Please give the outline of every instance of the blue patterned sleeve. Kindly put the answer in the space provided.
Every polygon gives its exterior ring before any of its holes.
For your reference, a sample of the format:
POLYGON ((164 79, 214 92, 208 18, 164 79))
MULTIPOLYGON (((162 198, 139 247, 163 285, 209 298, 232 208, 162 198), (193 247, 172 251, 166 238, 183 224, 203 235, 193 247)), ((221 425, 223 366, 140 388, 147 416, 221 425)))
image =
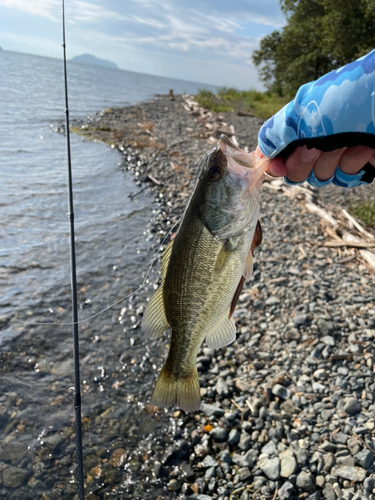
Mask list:
MULTIPOLYGON (((277 113, 263 124, 258 137, 259 146, 264 155, 272 158, 280 155, 285 159, 298 146, 306 145, 310 148, 314 147, 323 151, 329 151, 346 146, 363 145, 375 148, 375 49, 368 54, 345 66, 329 73, 314 81, 300 87, 294 99, 277 113)), ((336 185, 347 187, 373 181, 375 170, 369 163, 357 176, 349 176, 344 174, 338 169, 331 180, 336 185)), ((319 188, 319 182, 312 174, 307 181, 319 188)))

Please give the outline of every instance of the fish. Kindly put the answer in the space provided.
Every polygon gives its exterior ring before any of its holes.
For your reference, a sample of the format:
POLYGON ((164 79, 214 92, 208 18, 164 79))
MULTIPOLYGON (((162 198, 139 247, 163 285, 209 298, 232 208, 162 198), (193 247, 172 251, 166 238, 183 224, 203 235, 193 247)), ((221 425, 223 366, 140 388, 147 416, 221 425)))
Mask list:
POLYGON ((254 248, 261 243, 262 235, 259 220, 259 196, 265 172, 270 160, 257 158, 254 152, 247 152, 234 145, 225 135, 221 135, 217 145, 201 158, 194 188, 175 238, 166 247, 161 258, 161 284, 148 303, 142 319, 142 330, 152 339, 160 338, 167 329, 171 328, 171 339, 168 355, 159 375, 150 402, 152 406, 163 407, 177 406, 185 411, 197 411, 201 404, 200 389, 196 364, 197 353, 204 340, 209 348, 220 348, 233 342, 237 336, 233 312, 244 282, 252 276, 254 248))

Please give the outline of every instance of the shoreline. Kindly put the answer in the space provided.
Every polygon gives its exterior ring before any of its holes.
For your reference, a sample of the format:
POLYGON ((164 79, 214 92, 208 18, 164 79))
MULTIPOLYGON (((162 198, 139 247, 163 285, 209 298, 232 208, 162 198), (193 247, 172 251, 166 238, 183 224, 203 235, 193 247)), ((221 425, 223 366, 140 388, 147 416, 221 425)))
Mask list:
MULTIPOLYGON (((188 414, 174 408, 157 411, 147 404, 165 355, 169 335, 157 341, 146 340, 139 328, 145 304, 159 280, 159 267, 154 265, 147 285, 138 295, 112 311, 112 320, 95 348, 102 358, 103 373, 98 375, 98 364, 83 363, 83 380, 104 388, 108 398, 88 414, 84 399, 101 397, 99 388, 83 394, 84 430, 84 462, 86 491, 90 500, 134 499, 255 500, 334 500, 342 495, 345 500, 373 499, 374 482, 375 416, 374 394, 375 278, 357 258, 352 259, 352 249, 325 248, 326 231, 319 216, 306 210, 302 192, 283 191, 279 182, 271 181, 262 189, 261 212, 264 241, 254 255, 254 276, 244 287, 234 314, 238 330, 236 342, 216 351, 202 345, 197 362, 203 404, 201 411, 188 414), (137 394, 122 390, 123 381, 135 370, 141 385, 137 394), (131 332, 132 343, 125 344, 123 331, 131 332)), ((124 154, 121 168, 133 171, 139 191, 144 190, 157 200, 148 229, 157 247, 183 212, 191 190, 198 161, 214 142, 219 130, 235 135, 241 145, 254 150, 261 119, 229 113, 201 113, 179 96, 172 101, 165 97, 71 121, 88 138, 108 143, 124 154)), ((66 471, 74 467, 74 430, 65 430, 48 436, 29 462, 18 452, 14 441, 7 441, 7 454, 0 455, 0 498, 31 498, 46 470, 50 476, 51 487, 42 494, 45 499, 74 499, 75 487, 66 471), (21 480, 16 494, 11 487, 6 469, 21 480)), ((342 195, 325 192, 318 199, 339 200, 342 195)), ((83 360, 88 342, 94 343, 83 330, 83 360)), ((10 365, 4 356, 3 371, 10 365)))

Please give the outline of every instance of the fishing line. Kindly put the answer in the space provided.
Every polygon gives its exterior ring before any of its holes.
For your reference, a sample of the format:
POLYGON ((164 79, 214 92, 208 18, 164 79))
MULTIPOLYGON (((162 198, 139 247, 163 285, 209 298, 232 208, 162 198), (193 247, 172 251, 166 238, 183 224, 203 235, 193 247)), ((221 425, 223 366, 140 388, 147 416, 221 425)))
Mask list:
MULTIPOLYGON (((114 307, 128 298, 136 294, 144 288, 153 266, 165 243, 175 227, 182 221, 188 209, 196 186, 198 182, 199 176, 203 168, 204 163, 203 159, 196 170, 193 182, 193 187, 188 202, 182 215, 170 229, 159 246, 153 258, 142 283, 136 290, 130 293, 94 314, 84 319, 74 322, 27 322, 19 320, 13 320, 14 323, 19 323, 25 326, 42 325, 49 325, 72 326, 81 324, 93 319, 114 307)), ((210 153, 211 149, 207 154, 208 155, 210 153)))
POLYGON ((69 115, 67 77, 66 60, 65 23, 64 0, 62 0, 62 16, 63 56, 64 78, 65 102, 65 115, 66 137, 67 153, 69 210, 68 214, 69 220, 70 244, 71 278, 72 304, 73 310, 73 350, 74 366, 75 392, 74 405, 75 409, 76 443, 77 462, 78 496, 79 500, 84 500, 84 486, 83 463, 82 440, 81 411, 80 374, 79 357, 78 311, 77 296, 76 268, 75 249, 74 215, 73 204, 73 189, 70 144, 69 115))
POLYGON ((145 277, 141 285, 134 291, 130 293, 108 306, 96 313, 87 318, 71 323, 73 322, 26 322, 19 320, 13 320, 14 323, 18 323, 22 324, 26 326, 41 325, 60 325, 71 326, 76 324, 78 325, 90 320, 100 315, 123 301, 139 292, 145 285, 146 283, 152 268, 165 243, 175 227, 179 224, 183 217, 185 212, 180 218, 171 228, 160 245, 154 256, 152 261, 149 267, 145 277))
MULTIPOLYGON (((193 188, 191 192, 185 209, 182 215, 170 229, 164 238, 154 256, 148 269, 144 279, 140 286, 134 291, 128 294, 94 314, 81 320, 72 322, 32 322, 13 319, 13 323, 18 323, 26 326, 43 325, 70 326, 79 325, 95 318, 114 307, 128 298, 136 294, 144 288, 153 266, 165 243, 175 227, 182 221, 188 209, 196 186, 198 182, 199 176, 202 171, 204 164, 204 158, 213 150, 210 150, 204 157, 199 164, 195 172, 193 183, 193 188)), ((70 162, 70 139, 69 142, 69 150, 68 157, 70 162)), ((63 36, 65 37, 65 30, 63 31, 63 36)), ((63 13, 63 24, 64 22, 64 11, 63 13)), ((64 49, 65 54, 65 45, 63 45, 64 49)), ((61 1, 64 5, 64 0, 61 1)), ((65 29, 64 25, 62 29, 65 29)), ((11 322, 12 318, 10 318, 11 322)), ((64 39, 65 44, 65 38, 64 39)))

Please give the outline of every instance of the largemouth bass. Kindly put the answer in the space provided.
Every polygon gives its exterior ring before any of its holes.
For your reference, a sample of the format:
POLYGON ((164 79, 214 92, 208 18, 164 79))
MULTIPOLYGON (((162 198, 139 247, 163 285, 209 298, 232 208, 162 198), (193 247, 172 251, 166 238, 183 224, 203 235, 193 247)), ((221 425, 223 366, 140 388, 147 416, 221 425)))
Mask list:
POLYGON ((217 145, 204 156, 200 162, 198 178, 191 198, 176 236, 165 249, 162 258, 162 280, 161 285, 150 300, 143 317, 142 328, 152 338, 159 338, 167 328, 171 326, 171 339, 168 357, 160 372, 150 403, 161 408, 176 405, 186 411, 198 410, 201 402, 196 362, 197 353, 204 339, 210 348, 218 348, 232 343, 236 336, 236 329, 232 314, 245 279, 251 278, 253 268, 252 255, 254 249, 261 241, 261 232, 259 222, 259 192, 269 160, 257 158, 254 153, 248 153, 232 144, 226 136, 222 135, 217 145))

